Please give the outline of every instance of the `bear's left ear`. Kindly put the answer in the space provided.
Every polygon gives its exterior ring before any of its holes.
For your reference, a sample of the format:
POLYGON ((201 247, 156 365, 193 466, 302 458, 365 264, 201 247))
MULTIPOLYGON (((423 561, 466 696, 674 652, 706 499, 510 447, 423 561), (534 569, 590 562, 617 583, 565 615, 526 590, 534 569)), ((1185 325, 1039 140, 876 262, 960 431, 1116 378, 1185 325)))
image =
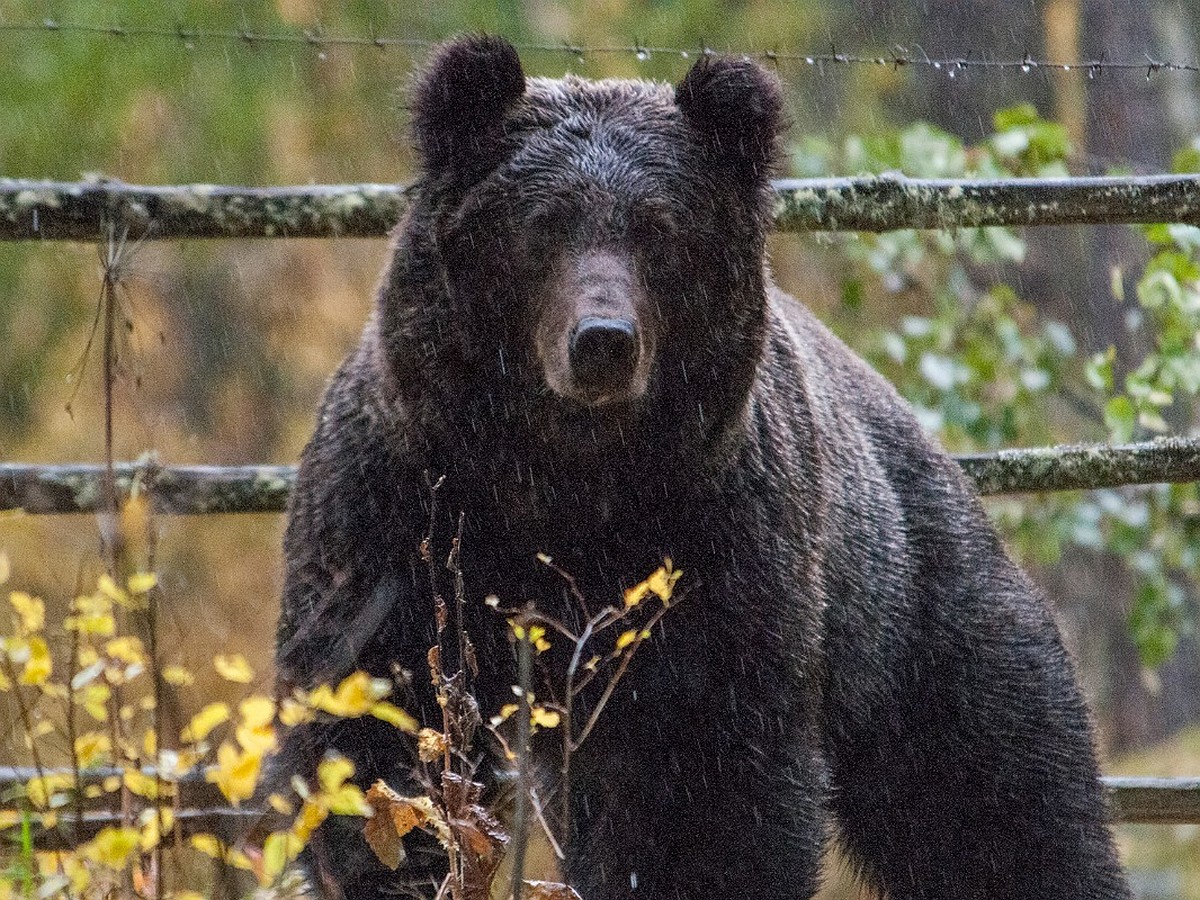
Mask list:
POLYGON ((497 36, 469 35, 439 46, 425 70, 418 76, 412 95, 413 130, 417 148, 428 170, 436 170, 456 162, 467 163, 487 154, 501 138, 503 121, 507 111, 525 92, 525 78, 517 52, 509 42, 497 36))
POLYGON ((753 178, 767 178, 780 159, 779 136, 784 126, 782 91, 777 77, 753 61, 730 57, 706 56, 698 60, 676 88, 676 102, 690 125, 698 131, 714 157, 753 178))

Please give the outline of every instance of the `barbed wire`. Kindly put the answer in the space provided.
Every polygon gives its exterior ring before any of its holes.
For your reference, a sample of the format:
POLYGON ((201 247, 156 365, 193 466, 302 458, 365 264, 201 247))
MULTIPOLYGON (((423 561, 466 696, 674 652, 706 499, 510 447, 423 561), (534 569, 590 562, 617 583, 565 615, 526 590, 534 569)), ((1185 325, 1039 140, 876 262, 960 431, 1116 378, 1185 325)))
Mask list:
MULTIPOLYGON (((632 55, 641 62, 666 55, 684 59, 718 53, 754 58, 776 64, 794 64, 822 69, 827 66, 859 66, 924 68, 943 72, 949 79, 973 69, 1012 74, 1030 74, 1038 72, 1072 73, 1094 78, 1106 72, 1143 72, 1147 80, 1160 73, 1200 73, 1200 64, 1158 59, 1147 54, 1140 60, 1081 59, 1073 61, 1038 59, 1027 53, 1019 58, 993 59, 970 56, 932 56, 897 45, 883 54, 840 53, 834 45, 822 53, 772 49, 721 49, 703 45, 693 48, 641 45, 592 45, 564 43, 515 43, 519 51, 535 53, 561 53, 581 60, 593 55, 632 55)), ((47 18, 39 22, 0 22, 0 36, 39 34, 45 36, 74 35, 123 39, 175 40, 190 51, 202 43, 239 43, 251 48, 308 46, 320 55, 333 48, 388 50, 392 48, 428 50, 440 43, 436 40, 375 34, 361 35, 327 33, 320 25, 291 31, 261 30, 249 27, 210 27, 181 24, 166 26, 79 23, 47 18)))

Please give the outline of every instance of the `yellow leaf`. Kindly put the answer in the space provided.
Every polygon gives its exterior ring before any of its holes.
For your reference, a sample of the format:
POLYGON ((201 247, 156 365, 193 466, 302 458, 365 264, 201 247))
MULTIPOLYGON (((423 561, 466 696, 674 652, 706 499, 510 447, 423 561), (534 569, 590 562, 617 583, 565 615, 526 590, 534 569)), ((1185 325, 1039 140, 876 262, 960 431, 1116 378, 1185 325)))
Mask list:
POLYGON ((346 780, 354 774, 354 764, 343 756, 330 756, 322 761, 318 766, 317 773, 318 782, 323 792, 331 793, 339 789, 346 780))
POLYGON ((682 570, 673 569, 671 559, 667 558, 661 566, 645 580, 623 592, 626 609, 636 606, 651 593, 656 594, 665 604, 669 601, 676 583, 682 575, 682 570))
POLYGON ((33 636, 28 639, 28 649, 29 655, 19 679, 21 684, 34 685, 42 685, 47 682, 52 672, 52 664, 48 646, 43 638, 39 636, 33 636))
POLYGON ((497 715, 491 717, 490 723, 494 728, 508 719, 519 709, 519 705, 515 703, 510 703, 502 706, 497 715))
POLYGON ((293 727, 312 720, 312 711, 305 705, 288 697, 281 702, 279 710, 279 720, 286 727, 293 727))
POLYGON ((14 827, 21 823, 23 815, 20 811, 9 809, 0 809, 0 830, 14 827))
POLYGON ((76 756, 82 769, 92 768, 107 763, 112 748, 111 741, 108 736, 95 732, 88 732, 78 737, 74 744, 76 756))
MULTIPOLYGON (((77 597, 72 604, 73 615, 65 619, 64 624, 67 629, 99 637, 109 637, 115 633, 115 619, 113 615, 111 599, 100 593, 93 595, 85 595, 77 597)), ((85 661, 81 655, 80 665, 85 666, 90 665, 90 661, 85 661)))
POLYGON ((119 660, 127 665, 145 665, 145 656, 142 642, 136 636, 121 636, 108 641, 104 647, 105 652, 109 657, 119 660))
POLYGON ((372 815, 372 809, 365 799, 362 790, 352 784, 346 784, 322 798, 324 804, 331 813, 338 815, 347 815, 368 816, 372 815))
POLYGON ((418 734, 418 755, 421 762, 432 762, 443 758, 447 745, 446 737, 442 732, 427 728, 421 728, 418 734))
POLYGON ((194 716, 182 734, 182 739, 187 742, 197 742, 202 740, 218 725, 226 721, 229 717, 231 712, 228 704, 218 701, 209 704, 194 716))
POLYGON ((143 733, 142 749, 145 757, 152 759, 157 755, 158 743, 158 737, 154 729, 148 729, 143 733))
POLYGON ((170 891, 166 896, 166 900, 208 900, 205 896, 198 892, 189 890, 170 891))
POLYGON ((253 696, 243 701, 239 706, 241 721, 236 731, 236 737, 244 750, 262 755, 273 752, 278 745, 273 724, 275 715, 275 702, 269 698, 262 696, 253 696))
POLYGON ((239 705, 239 712, 245 725, 254 728, 258 728, 272 723, 275 715, 275 702, 268 697, 257 695, 243 700, 239 705))
POLYGON ((100 830, 94 838, 82 846, 79 851, 84 857, 107 868, 117 871, 124 869, 131 853, 139 847, 140 835, 137 829, 124 827, 108 826, 100 830))
POLYGON ((416 719, 405 711, 388 702, 381 701, 373 704, 370 709, 371 715, 388 723, 408 734, 416 734, 420 728, 416 719))
POLYGON ((108 715, 108 702, 111 697, 111 690, 108 685, 101 683, 95 683, 86 686, 80 694, 79 699, 90 716, 97 721, 102 723, 107 721, 108 715))
POLYGON ((0 586, 7 582, 11 574, 11 564, 8 556, 5 552, 0 552, 0 586))
POLYGON ((281 875, 289 863, 296 859, 303 848, 303 843, 291 832, 272 832, 266 839, 263 846, 263 863, 260 884, 265 887, 274 883, 281 875))
POLYGON ((313 832, 324 820, 329 814, 328 809, 314 800, 306 800, 299 815, 292 826, 292 833, 302 842, 306 843, 313 832))
POLYGON ((171 785, 153 777, 137 769, 128 768, 123 771, 123 783, 128 790, 137 795, 152 800, 158 799, 160 793, 170 793, 171 785))
POLYGON ((232 867, 246 871, 253 871, 255 867, 252 861, 246 853, 235 847, 229 847, 226 852, 225 857, 225 862, 232 867))
POLYGON ((129 592, 133 594, 143 594, 147 593, 158 585, 158 579, 156 573, 138 573, 129 577, 127 584, 129 592))
POLYGON ((254 672, 241 654, 234 654, 227 656, 218 654, 213 661, 215 669, 222 678, 232 682, 245 684, 251 682, 254 677, 254 672))
POLYGON ((372 678, 367 672, 357 671, 342 681, 334 692, 326 685, 319 686, 309 696, 310 706, 333 715, 347 718, 360 716, 370 712, 373 705, 391 692, 391 684, 385 679, 372 678))
POLYGON ((278 793, 271 793, 267 798, 268 804, 277 812, 285 816, 291 816, 294 812, 294 807, 284 796, 278 793))
POLYGON ((164 834, 169 834, 174 824, 174 811, 169 807, 143 809, 138 818, 141 831, 139 846, 142 852, 148 852, 160 843, 164 834))
POLYGON ((128 594, 121 588, 116 583, 108 574, 104 574, 99 577, 97 585, 100 593, 121 606, 128 607, 132 605, 128 594))
POLYGON ((260 755, 247 752, 239 752, 232 744, 225 742, 220 745, 217 752, 217 765, 205 773, 206 780, 216 784, 229 802, 235 806, 239 805, 241 800, 251 798, 256 788, 262 760, 260 755))
POLYGON ((180 687, 191 685, 195 679, 191 672, 182 666, 178 665, 168 665, 162 669, 161 674, 162 680, 173 686, 180 687))
POLYGON ((536 726, 547 728, 555 728, 560 724, 561 718, 560 714, 556 711, 550 710, 540 706, 536 706, 531 709, 531 723, 536 726))
POLYGON ((0 692, 4 692, 11 691, 12 687, 12 683, 4 673, 5 672, 0 671, 0 692))
POLYGON ((17 632, 23 636, 42 631, 45 623, 45 610, 43 601, 22 591, 12 591, 9 598, 17 617, 17 632))
POLYGON ((633 643, 638 637, 638 629, 630 629, 621 633, 616 640, 615 649, 618 653, 633 643))
POLYGON ((199 833, 191 836, 189 843, 194 848, 216 860, 222 860, 224 856, 223 846, 221 841, 213 835, 205 833, 199 833))

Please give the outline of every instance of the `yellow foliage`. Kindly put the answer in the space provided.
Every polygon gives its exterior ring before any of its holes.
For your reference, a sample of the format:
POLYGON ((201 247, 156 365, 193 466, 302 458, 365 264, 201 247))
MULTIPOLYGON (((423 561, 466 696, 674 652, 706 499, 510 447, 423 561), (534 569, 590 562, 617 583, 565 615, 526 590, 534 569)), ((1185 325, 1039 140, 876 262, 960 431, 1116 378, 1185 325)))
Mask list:
POLYGON ((15 613, 15 627, 19 635, 24 636, 39 632, 44 628, 45 620, 45 606, 42 600, 22 591, 11 591, 9 598, 15 613))
POLYGON ((146 594, 158 585, 158 579, 156 574, 152 573, 138 573, 129 577, 127 584, 128 589, 131 594, 146 594))
POLYGON ((235 806, 239 806, 241 801, 252 796, 257 785, 262 759, 260 754, 239 751, 235 746, 228 742, 223 742, 218 749, 216 765, 205 773, 206 780, 215 784, 230 803, 235 806))
POLYGON ((398 729, 408 734, 416 734, 419 730, 419 724, 414 717, 402 709, 382 700, 373 704, 369 711, 371 715, 394 726, 398 729))
POLYGON ((255 695, 243 701, 239 706, 241 721, 236 730, 235 735, 238 742, 246 752, 263 755, 273 752, 278 745, 273 724, 275 715, 275 702, 269 698, 259 695, 255 695))
POLYGON ((624 602, 627 609, 638 605, 650 594, 656 595, 665 605, 669 602, 676 583, 682 575, 682 570, 673 569, 671 558, 666 558, 661 566, 645 580, 625 591, 624 596, 624 602))
POLYGON ((183 687, 191 685, 195 679, 191 672, 182 666, 178 665, 168 665, 163 668, 161 672, 161 676, 164 682, 176 687, 183 687))
POLYGON ((555 728, 560 724, 561 716, 557 711, 549 710, 541 706, 535 706, 531 708, 531 723, 536 726, 547 728, 555 728))
POLYGON ((148 852, 160 843, 164 834, 169 834, 174 825, 174 812, 170 807, 144 808, 138 819, 141 830, 139 845, 142 852, 148 852))
POLYGON ((225 702, 218 701, 209 704, 193 716, 189 724, 183 731, 181 736, 184 741, 193 743, 201 741, 217 726, 226 721, 232 712, 225 702))
POLYGON ((318 766, 317 772, 318 784, 323 792, 335 792, 354 772, 354 764, 343 756, 330 756, 322 761, 318 766))
POLYGON ((107 868, 118 871, 124 869, 131 855, 139 846, 141 837, 137 828, 106 826, 92 840, 82 845, 78 851, 83 857, 107 868))
POLYGON ((0 551, 0 586, 7 582, 11 574, 11 564, 9 558, 6 553, 0 551))
POLYGON ((126 768, 123 773, 123 784, 128 790, 137 795, 152 800, 158 800, 160 793, 168 794, 172 793, 172 784, 156 779, 137 769, 126 768))
POLYGON ((392 685, 385 679, 372 678, 367 672, 358 671, 345 678, 334 691, 327 685, 321 685, 312 691, 308 698, 308 703, 313 708, 340 717, 347 718, 358 717, 370 712, 375 703, 390 693, 392 685))
POLYGON ((145 665, 146 660, 143 645, 139 638, 127 635, 114 638, 108 641, 104 646, 105 654, 128 665, 145 665))
POLYGON ((115 603, 126 608, 131 608, 133 604, 131 599, 125 590, 120 587, 108 574, 102 574, 98 580, 98 591, 115 603))
POLYGON ((75 753, 81 768, 86 769, 99 766, 109 762, 112 746, 110 738, 106 735, 95 732, 87 732, 76 738, 74 745, 75 753))
POLYGON ((288 864, 296 859, 303 847, 303 842, 290 832, 274 832, 267 837, 263 845, 262 868, 259 878, 262 886, 269 886, 279 878, 288 864))
POLYGON ((109 686, 103 683, 88 684, 78 695, 77 699, 92 718, 101 723, 106 722, 108 717, 108 703, 111 697, 111 690, 109 686))
MULTIPOLYGON (((98 637, 111 637, 115 632, 115 621, 112 600, 101 592, 94 595, 85 595, 77 597, 71 604, 73 615, 66 618, 64 624, 67 630, 76 631, 83 635, 92 635, 98 637)), ((86 661, 81 654, 81 665, 91 665, 91 660, 86 661)))
POLYGON ((304 704, 291 698, 286 698, 279 704, 279 717, 281 724, 287 727, 293 727, 312 720, 313 716, 312 710, 304 704))
POLYGON ((250 683, 254 677, 254 672, 245 659, 241 654, 233 654, 228 656, 222 655, 215 656, 213 662, 217 673, 223 678, 232 682, 246 684, 250 683))
POLYGON ((44 638, 39 635, 34 635, 27 638, 10 638, 5 643, 9 658, 15 663, 24 663, 23 670, 18 680, 23 685, 40 686, 46 684, 52 673, 53 666, 48 646, 44 638))
POLYGON ((292 827, 292 833, 303 842, 307 842, 312 833, 325 819, 330 812, 326 807, 312 799, 305 801, 303 806, 292 827))

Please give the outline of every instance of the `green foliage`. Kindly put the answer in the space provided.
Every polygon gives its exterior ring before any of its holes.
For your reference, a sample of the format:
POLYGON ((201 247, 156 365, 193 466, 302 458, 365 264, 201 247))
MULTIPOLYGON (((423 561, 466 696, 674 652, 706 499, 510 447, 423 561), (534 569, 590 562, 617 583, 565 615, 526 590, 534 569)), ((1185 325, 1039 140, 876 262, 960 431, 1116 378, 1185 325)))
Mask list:
MULTIPOLYGON (((839 235, 831 240, 844 262, 836 329, 890 379, 913 405, 923 424, 949 448, 966 451, 1107 439, 1117 443, 1185 427, 1193 420, 1200 378, 1200 228, 1164 224, 1142 230, 1155 252, 1137 282, 1138 313, 1129 323, 1145 353, 1124 372, 1114 347, 1083 359, 1068 325, 1041 317, 1005 280, 1011 266, 1023 262, 1026 242, 1009 228, 962 229, 952 232, 897 231, 878 235, 839 235), (913 309, 894 322, 869 320, 872 309, 913 309)), ((1071 547, 1117 555, 1137 583, 1128 621, 1145 665, 1158 666, 1173 653, 1180 635, 1193 629, 1195 601, 1189 594, 1200 558, 1200 504, 1195 484, 1004 499, 991 503, 992 512, 1017 553, 1032 563, 1053 564, 1071 547)), ((995 113, 995 133, 975 147, 923 123, 889 134, 849 138, 839 147, 809 137, 792 149, 795 168, 808 177, 898 171, 913 177, 994 177, 1063 175, 1070 150, 1064 128, 1041 119, 1032 105, 1024 104, 995 113)), ((1195 164, 1186 151, 1176 161, 1182 166, 1195 164)))

